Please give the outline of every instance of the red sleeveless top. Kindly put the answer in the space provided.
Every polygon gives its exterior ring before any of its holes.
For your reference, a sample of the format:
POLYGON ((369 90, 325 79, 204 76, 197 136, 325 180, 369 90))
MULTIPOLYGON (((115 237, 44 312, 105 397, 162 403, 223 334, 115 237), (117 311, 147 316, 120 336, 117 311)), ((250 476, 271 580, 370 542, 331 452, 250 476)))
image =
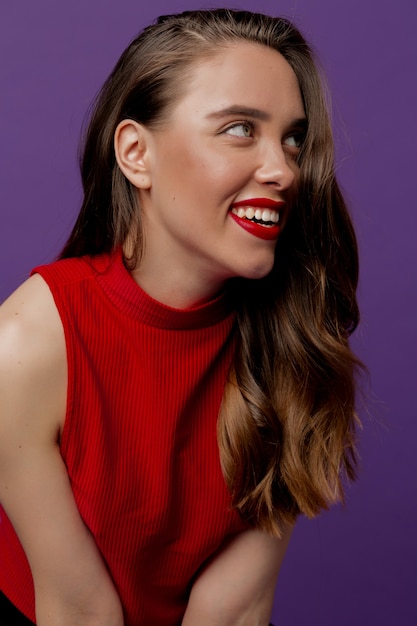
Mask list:
MULTIPOLYGON (((184 310, 172 309, 154 300, 142 291, 125 268, 120 252, 114 254, 63 260, 34 270, 44 278, 51 290, 64 327, 68 364, 68 386, 67 413, 60 447, 81 516, 93 535, 113 578, 124 608, 125 626, 180 626, 192 584, 201 567, 227 537, 244 529, 245 525, 230 505, 230 497, 221 472, 216 434, 216 423, 224 386, 234 349, 234 316, 231 304, 224 296, 194 308, 184 310)), ((0 507, 0 588, 29 619, 35 621, 33 584, 27 560, 5 512, 0 507)))

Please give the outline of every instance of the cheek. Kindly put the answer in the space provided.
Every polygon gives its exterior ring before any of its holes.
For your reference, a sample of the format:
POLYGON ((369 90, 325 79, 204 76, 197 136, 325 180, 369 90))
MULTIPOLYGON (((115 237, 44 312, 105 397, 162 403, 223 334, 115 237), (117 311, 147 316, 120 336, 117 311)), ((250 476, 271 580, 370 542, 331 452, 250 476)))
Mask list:
POLYGON ((164 186, 172 198, 172 194, 184 198, 197 195, 201 198, 213 198, 225 199, 240 191, 250 178, 251 174, 251 166, 248 158, 243 154, 214 150, 207 143, 195 141, 184 141, 183 135, 175 141, 175 137, 169 137, 160 147, 157 171, 157 179, 159 186, 164 186))
POLYGON ((238 158, 233 155, 226 156, 213 153, 202 158, 194 160, 194 168, 198 170, 198 175, 202 184, 213 192, 217 191, 219 195, 229 195, 240 191, 245 184, 250 180, 252 173, 248 159, 238 158))
POLYGON ((299 167, 297 166, 295 166, 293 172, 294 170, 294 178, 293 189, 294 193, 296 193, 300 184, 301 176, 301 172, 299 167))

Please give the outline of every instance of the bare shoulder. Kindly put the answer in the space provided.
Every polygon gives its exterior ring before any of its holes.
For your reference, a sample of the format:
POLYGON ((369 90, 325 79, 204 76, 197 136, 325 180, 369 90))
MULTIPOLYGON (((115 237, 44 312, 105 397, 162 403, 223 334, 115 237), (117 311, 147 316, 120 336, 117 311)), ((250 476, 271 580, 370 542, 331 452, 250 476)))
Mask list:
POLYGON ((60 453, 59 434, 65 414, 66 398, 66 354, 63 328, 49 288, 39 275, 34 275, 19 288, 0 308, 0 500, 19 538, 30 564, 35 588, 37 624, 123 624, 120 600, 92 536, 84 524, 76 505, 66 467, 60 453))
POLYGON ((59 318, 54 304, 52 295, 47 285, 43 279, 39 274, 34 274, 17 288, 4 302, 0 307, 0 329, 9 322, 13 328, 12 322, 17 322, 16 328, 21 326, 21 318, 26 324, 35 323, 41 320, 45 314, 49 317, 48 321, 53 322, 53 317, 59 325, 59 318))
POLYGON ((24 420, 27 424, 31 416, 37 419, 30 422, 33 427, 37 424, 41 427, 58 428, 65 411, 66 381, 66 357, 65 342, 62 324, 51 293, 44 280, 38 275, 34 275, 19 287, 0 307, 0 434, 4 435, 3 429, 11 423, 19 427, 19 420, 24 420))

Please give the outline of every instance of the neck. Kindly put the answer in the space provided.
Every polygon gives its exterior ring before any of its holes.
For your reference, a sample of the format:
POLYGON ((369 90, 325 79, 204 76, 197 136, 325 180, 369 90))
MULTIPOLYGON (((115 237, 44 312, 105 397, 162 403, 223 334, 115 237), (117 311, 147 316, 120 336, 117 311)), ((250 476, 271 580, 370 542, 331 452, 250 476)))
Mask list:
POLYGON ((189 275, 187 276, 182 275, 176 276, 174 272, 162 274, 158 272, 149 272, 141 265, 131 272, 133 278, 149 296, 161 303, 176 309, 187 309, 211 300, 219 294, 223 287, 222 283, 214 283, 210 284, 206 281, 200 278, 200 280, 192 280, 189 275))

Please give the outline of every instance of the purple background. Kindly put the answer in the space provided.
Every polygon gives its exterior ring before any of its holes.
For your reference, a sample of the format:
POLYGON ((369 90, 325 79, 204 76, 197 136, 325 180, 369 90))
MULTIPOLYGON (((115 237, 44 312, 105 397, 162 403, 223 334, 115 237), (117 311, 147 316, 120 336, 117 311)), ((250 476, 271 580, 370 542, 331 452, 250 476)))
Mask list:
MULTIPOLYGON (((295 0, 267 1, 241 0, 227 5, 285 15, 296 21, 316 48, 326 71, 333 97, 339 176, 352 208, 360 242, 362 263, 360 294, 362 323, 353 343, 370 370, 361 444, 362 468, 360 479, 349 491, 346 508, 338 507, 314 521, 299 520, 277 587, 274 621, 280 626, 416 625, 417 540, 416 381, 416 304, 417 300, 416 227, 416 160, 417 120, 416 52, 417 4, 415 0, 295 0)), ((160 13, 225 4, 195 0, 154 0, 146 4, 137 0, 74 0, 67 2, 52 0, 3 0, 0 9, 0 197, 0 299, 4 299, 26 276, 33 265, 51 260, 63 243, 79 207, 81 195, 77 168, 76 153, 81 124, 89 103, 119 55, 135 33, 160 13)))

